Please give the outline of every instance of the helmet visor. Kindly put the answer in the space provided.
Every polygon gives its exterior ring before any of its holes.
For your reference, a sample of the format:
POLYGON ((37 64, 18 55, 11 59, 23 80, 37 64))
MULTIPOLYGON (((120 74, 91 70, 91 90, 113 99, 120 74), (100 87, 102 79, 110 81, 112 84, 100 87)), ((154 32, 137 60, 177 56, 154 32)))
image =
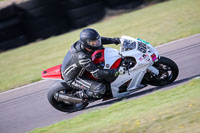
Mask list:
POLYGON ((101 37, 100 37, 96 40, 87 40, 87 44, 93 47, 97 47, 101 46, 101 37))

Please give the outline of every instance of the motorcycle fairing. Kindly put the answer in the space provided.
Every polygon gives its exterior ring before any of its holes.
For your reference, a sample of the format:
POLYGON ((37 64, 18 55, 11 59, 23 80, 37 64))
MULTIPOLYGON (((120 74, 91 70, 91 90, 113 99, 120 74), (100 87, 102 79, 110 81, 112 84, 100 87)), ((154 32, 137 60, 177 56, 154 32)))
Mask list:
POLYGON ((146 62, 156 62, 159 58, 160 57, 157 50, 149 43, 143 40, 138 38, 138 39, 128 36, 122 36, 121 39, 122 43, 124 40, 128 40, 127 39, 132 41, 133 42, 137 44, 137 47, 134 48, 134 49, 126 51, 123 51, 122 47, 120 47, 120 53, 122 56, 126 56, 130 55, 133 56, 137 59, 135 60, 139 60, 141 64, 145 63, 146 62), (141 43, 139 44, 144 43, 145 46, 146 44, 145 50, 146 48, 145 52, 142 53, 139 49, 139 45, 138 44, 141 43), (131 55, 131 53, 135 53, 133 54, 131 55))
POLYGON ((129 94, 130 94, 130 92, 135 90, 139 87, 145 73, 146 73, 146 69, 148 68, 147 64, 146 66, 142 66, 142 67, 138 69, 132 70, 132 72, 128 73, 127 71, 125 74, 121 75, 118 76, 116 80, 111 83, 111 85, 113 97, 119 97, 117 98, 123 97, 129 94), (131 80, 129 84, 126 89, 127 91, 122 93, 121 94, 119 89, 120 87, 121 86, 128 81, 131 80))
POLYGON ((128 43, 132 43, 132 44, 129 50, 127 47, 129 45, 125 45, 125 47, 128 49, 122 49, 124 48, 120 47, 120 53, 124 58, 129 57, 134 57, 136 61, 136 62, 135 66, 129 69, 129 72, 126 71, 125 74, 121 75, 118 76, 116 80, 111 83, 111 85, 113 97, 119 97, 117 98, 123 97, 129 94, 133 91, 137 89, 141 86, 141 82, 148 67, 152 65, 154 61, 156 61, 159 56, 157 51, 153 48, 151 44, 148 43, 148 46, 144 45, 146 44, 143 44, 145 49, 140 49, 139 47, 139 43, 142 44, 139 42, 140 43, 137 42, 141 40, 137 40, 137 39, 127 36, 122 36, 121 38, 121 42, 125 41, 127 39, 133 41, 128 43), (120 87, 127 83, 128 82, 129 82, 128 86, 125 87, 126 91, 120 91, 120 87))
POLYGON ((104 63, 104 49, 99 50, 95 51, 92 55, 92 60, 94 64, 104 63))
POLYGON ((111 69, 115 69, 119 67, 122 59, 120 58, 116 60, 114 64, 109 68, 111 69))
POLYGON ((47 69, 43 71, 42 72, 42 78, 45 79, 54 79, 63 80, 63 78, 61 72, 61 66, 62 64, 55 66, 47 69))
MULTIPOLYGON (((114 50, 116 49, 110 48, 103 48, 105 49, 97 50, 92 54, 92 62, 97 65, 99 65, 102 67, 100 68, 109 69, 114 69, 119 67, 121 62, 121 55, 120 57, 118 51, 114 50)), ((90 79, 95 80, 97 80, 92 74, 86 71, 85 71, 84 75, 90 79)))
POLYGON ((92 59, 93 63, 97 65, 98 64, 102 65, 104 69, 114 69, 119 67, 121 62, 121 56, 120 56, 118 51, 116 49, 112 48, 106 48, 99 50, 95 51, 92 55, 92 59))
POLYGON ((119 51, 113 48, 107 47, 109 48, 105 48, 104 52, 104 56, 105 64, 104 69, 113 69, 118 68, 121 62, 121 54, 120 56, 119 51))

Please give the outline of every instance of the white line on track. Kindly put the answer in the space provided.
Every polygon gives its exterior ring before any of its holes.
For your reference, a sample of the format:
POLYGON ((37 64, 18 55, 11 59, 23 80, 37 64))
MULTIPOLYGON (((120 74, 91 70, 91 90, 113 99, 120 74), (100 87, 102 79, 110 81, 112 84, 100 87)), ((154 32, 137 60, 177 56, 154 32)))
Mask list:
POLYGON ((191 38, 198 36, 200 36, 200 34, 194 34, 194 35, 187 37, 176 40, 169 42, 155 47, 157 48, 165 46, 170 45, 177 42, 185 40, 191 38))
POLYGON ((42 83, 48 81, 46 80, 43 80, 29 84, 16 88, 14 88, 14 89, 3 92, 0 93, 0 95, 1 95, 12 92, 20 90, 24 88, 28 87, 42 83))

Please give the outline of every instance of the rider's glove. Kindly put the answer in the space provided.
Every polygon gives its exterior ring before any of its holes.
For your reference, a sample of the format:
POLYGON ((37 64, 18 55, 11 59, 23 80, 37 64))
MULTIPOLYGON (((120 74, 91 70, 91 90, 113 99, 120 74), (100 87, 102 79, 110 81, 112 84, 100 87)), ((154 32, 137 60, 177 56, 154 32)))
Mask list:
POLYGON ((116 77, 120 74, 118 70, 119 69, 113 69, 109 70, 110 75, 109 73, 109 75, 114 78, 115 77, 116 77))
POLYGON ((121 43, 120 38, 115 37, 117 38, 112 38, 113 43, 117 45, 121 43))
POLYGON ((121 75, 125 74, 125 72, 126 68, 121 66, 121 67, 118 68, 120 69, 113 69, 114 73, 113 71, 115 77, 119 75, 121 75))

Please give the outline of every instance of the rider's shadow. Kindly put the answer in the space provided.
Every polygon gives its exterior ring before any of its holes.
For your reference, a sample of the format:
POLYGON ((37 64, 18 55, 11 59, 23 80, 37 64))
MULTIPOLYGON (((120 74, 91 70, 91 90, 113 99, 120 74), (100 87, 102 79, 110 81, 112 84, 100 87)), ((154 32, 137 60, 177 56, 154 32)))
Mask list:
POLYGON ((168 85, 157 87, 155 87, 151 86, 151 87, 146 89, 145 87, 144 89, 133 93, 129 95, 124 98, 116 99, 109 100, 98 104, 92 105, 84 109, 86 110, 92 108, 99 107, 107 105, 110 105, 117 102, 121 101, 125 99, 127 100, 132 98, 136 98, 153 92, 159 90, 169 89, 169 87, 171 88, 176 86, 177 85, 182 84, 180 83, 186 82, 196 77, 199 77, 200 75, 200 74, 196 75, 189 77, 179 80, 176 81, 168 85))

